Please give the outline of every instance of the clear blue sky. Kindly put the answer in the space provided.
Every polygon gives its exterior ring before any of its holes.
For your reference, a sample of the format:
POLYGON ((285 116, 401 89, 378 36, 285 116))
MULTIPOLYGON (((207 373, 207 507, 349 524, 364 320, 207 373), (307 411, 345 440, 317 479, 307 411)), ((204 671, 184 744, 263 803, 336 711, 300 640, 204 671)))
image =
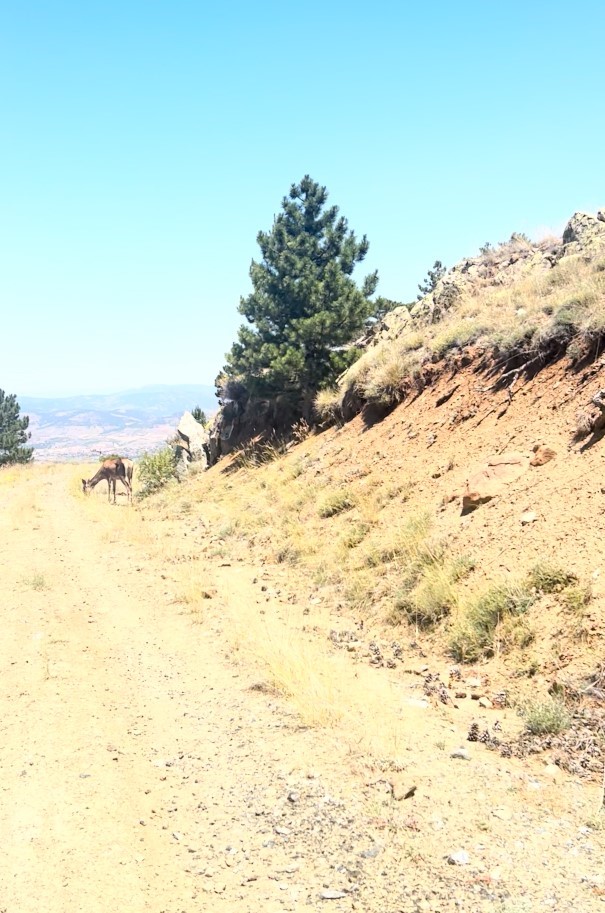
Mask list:
POLYGON ((268 229, 289 186, 307 173, 324 186, 355 232, 369 236, 370 254, 357 275, 379 269, 379 294, 407 302, 436 258, 449 264, 519 230, 530 234, 561 229, 574 210, 605 206, 605 5, 599 0, 506 3, 307 0, 303 3, 133 0, 97 2, 0 2, 0 228, 1 388, 20 395, 102 392, 153 383, 212 383, 241 321, 236 305, 250 290, 248 271, 259 229, 268 229))

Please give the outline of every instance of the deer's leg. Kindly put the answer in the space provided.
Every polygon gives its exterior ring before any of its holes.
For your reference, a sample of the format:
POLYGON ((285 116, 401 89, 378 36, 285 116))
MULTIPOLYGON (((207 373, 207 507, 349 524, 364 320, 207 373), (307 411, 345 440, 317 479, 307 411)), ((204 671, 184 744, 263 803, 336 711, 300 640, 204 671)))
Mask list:
POLYGON ((127 495, 128 501, 132 501, 132 487, 130 482, 128 478, 126 477, 119 476, 120 480, 126 489, 127 491, 127 495))

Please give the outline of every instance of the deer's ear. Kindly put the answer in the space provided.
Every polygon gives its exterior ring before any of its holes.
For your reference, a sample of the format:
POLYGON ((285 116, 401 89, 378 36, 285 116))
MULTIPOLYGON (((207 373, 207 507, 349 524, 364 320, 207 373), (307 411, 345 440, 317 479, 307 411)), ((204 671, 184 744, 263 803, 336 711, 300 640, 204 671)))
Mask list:
POLYGON ((86 486, 86 480, 84 479, 80 480, 82 481, 83 486, 86 486))

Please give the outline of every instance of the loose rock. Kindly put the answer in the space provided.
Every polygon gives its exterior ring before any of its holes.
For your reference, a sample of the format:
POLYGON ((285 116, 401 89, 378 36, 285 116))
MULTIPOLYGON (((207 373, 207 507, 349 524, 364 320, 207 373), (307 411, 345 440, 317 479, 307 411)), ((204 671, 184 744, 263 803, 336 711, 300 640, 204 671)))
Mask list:
POLYGON ((447 860, 450 865, 467 865, 470 860, 469 855, 465 850, 460 850, 450 854, 447 858, 447 860))

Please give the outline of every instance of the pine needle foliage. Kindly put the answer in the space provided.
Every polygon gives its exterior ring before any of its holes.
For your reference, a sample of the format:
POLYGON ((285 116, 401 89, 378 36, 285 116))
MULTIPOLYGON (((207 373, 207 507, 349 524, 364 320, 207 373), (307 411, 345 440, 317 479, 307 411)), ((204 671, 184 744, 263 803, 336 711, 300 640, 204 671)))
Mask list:
POLYGON ((0 388, 0 466, 29 462, 32 458, 33 448, 24 446, 30 437, 30 433, 27 430, 29 423, 29 416, 20 416, 20 407, 15 394, 7 394, 0 388))
POLYGON ((328 191, 306 175, 299 184, 293 184, 269 232, 260 231, 257 238, 261 253, 261 261, 253 261, 250 270, 253 292, 240 300, 239 311, 246 319, 228 356, 225 371, 226 377, 240 379, 252 397, 272 397, 285 394, 309 403, 317 391, 333 383, 339 374, 349 366, 359 353, 351 344, 374 314, 378 304, 370 301, 378 282, 377 272, 368 275, 358 287, 352 277, 355 267, 364 260, 370 246, 365 235, 359 241, 336 206, 327 206, 328 191))

